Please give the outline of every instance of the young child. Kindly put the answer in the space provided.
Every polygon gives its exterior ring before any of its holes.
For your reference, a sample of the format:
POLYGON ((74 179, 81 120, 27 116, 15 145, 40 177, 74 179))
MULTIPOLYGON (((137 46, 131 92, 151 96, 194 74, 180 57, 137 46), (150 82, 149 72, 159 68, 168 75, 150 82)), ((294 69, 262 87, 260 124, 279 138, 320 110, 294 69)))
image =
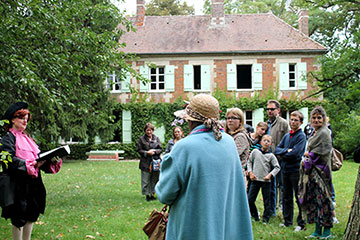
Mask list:
POLYGON ((271 183, 271 178, 277 174, 280 170, 279 164, 274 154, 269 151, 272 144, 272 139, 270 135, 264 135, 260 141, 261 149, 254 149, 250 155, 247 163, 247 167, 251 182, 250 187, 248 194, 248 200, 250 209, 250 213, 252 217, 254 217, 255 221, 259 221, 258 211, 255 204, 256 199, 260 189, 261 189, 263 197, 264 206, 263 221, 266 224, 269 220, 272 214, 271 207, 270 197, 271 183))

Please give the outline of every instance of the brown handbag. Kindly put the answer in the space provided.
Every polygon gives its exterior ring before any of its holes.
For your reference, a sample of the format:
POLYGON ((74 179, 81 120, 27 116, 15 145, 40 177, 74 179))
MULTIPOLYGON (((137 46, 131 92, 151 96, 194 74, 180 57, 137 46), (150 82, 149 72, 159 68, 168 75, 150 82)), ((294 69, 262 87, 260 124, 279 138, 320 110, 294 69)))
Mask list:
POLYGON ((143 230, 150 240, 163 240, 165 239, 167 223, 168 221, 168 207, 166 204, 161 211, 159 211, 155 209, 153 210, 143 228, 143 230))

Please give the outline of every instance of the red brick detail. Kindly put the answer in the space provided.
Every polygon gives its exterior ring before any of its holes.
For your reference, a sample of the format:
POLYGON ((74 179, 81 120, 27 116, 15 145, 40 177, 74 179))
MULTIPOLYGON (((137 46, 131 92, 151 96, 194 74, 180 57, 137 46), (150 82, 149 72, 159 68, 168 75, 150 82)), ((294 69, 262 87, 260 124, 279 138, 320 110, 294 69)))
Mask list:
POLYGON ((171 100, 175 100, 179 97, 184 97, 184 65, 190 64, 188 60, 173 60, 175 61, 170 61, 169 64, 175 66, 175 90, 173 93, 173 99, 171 100))
POLYGON ((221 90, 227 90, 227 64, 231 64, 233 60, 229 59, 214 59, 214 66, 215 64, 214 71, 214 82, 217 88, 221 90))
POLYGON ((115 155, 90 155, 88 156, 88 160, 101 160, 99 159, 103 160, 106 159, 110 160, 114 160, 119 161, 118 153, 113 154, 115 155))

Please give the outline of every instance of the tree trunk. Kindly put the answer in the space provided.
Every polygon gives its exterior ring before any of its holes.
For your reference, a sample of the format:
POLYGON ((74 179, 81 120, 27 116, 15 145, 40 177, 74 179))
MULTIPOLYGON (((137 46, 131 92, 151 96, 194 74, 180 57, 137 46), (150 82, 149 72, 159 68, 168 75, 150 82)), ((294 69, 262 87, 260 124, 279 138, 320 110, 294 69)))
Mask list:
POLYGON ((343 240, 359 240, 360 238, 360 187, 360 166, 359 169, 357 179, 355 186, 354 198, 353 199, 351 210, 349 216, 348 222, 346 227, 344 235, 343 240))

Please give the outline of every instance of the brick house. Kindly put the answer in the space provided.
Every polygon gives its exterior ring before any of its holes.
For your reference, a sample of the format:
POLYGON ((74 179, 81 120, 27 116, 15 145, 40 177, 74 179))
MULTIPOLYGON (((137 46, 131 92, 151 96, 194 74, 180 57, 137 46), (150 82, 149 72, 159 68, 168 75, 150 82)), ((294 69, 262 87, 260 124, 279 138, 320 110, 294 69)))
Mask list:
MULTIPOLYGON (((264 95, 268 92, 279 90, 281 99, 288 99, 292 96, 304 97, 314 89, 313 83, 307 79, 307 72, 318 70, 319 66, 315 64, 315 58, 325 53, 327 49, 309 37, 308 20, 308 11, 299 12, 299 29, 295 29, 271 13, 253 14, 224 15, 224 0, 212 0, 212 15, 172 16, 145 16, 145 5, 144 0, 137 0, 137 14, 132 20, 137 31, 126 33, 120 40, 128 45, 122 51, 136 54, 139 60, 132 63, 133 68, 137 70, 143 77, 150 79, 149 84, 142 84, 136 79, 128 76, 124 82, 118 82, 114 86, 112 94, 120 103, 130 102, 131 96, 129 85, 139 90, 141 94, 147 94, 147 101, 164 102, 171 102, 180 97, 184 99, 190 99, 197 93, 212 93, 217 89, 223 90, 240 98, 250 98, 256 93, 264 95)), ((254 126, 263 119, 263 109, 246 110, 246 119, 247 123, 254 126)), ((123 113, 123 117, 131 120, 131 113, 123 113)), ((306 117, 308 114, 307 109, 301 109, 306 117)), ((109 79, 116 79, 116 75, 112 74, 109 79)))

